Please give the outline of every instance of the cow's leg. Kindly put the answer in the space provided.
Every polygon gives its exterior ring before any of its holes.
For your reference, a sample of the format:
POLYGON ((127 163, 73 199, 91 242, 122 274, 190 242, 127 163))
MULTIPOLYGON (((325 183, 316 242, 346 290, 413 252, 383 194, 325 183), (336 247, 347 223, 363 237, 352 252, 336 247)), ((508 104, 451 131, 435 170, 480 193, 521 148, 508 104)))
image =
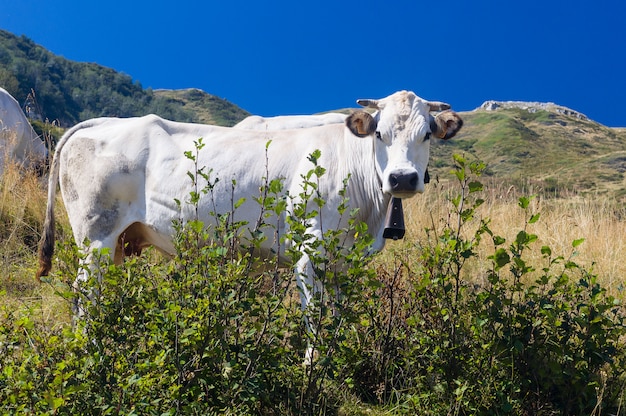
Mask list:
MULTIPOLYGON (((303 311, 308 332, 314 341, 317 337, 317 328, 315 324, 312 320, 312 308, 316 295, 321 294, 324 288, 321 283, 315 278, 314 268, 306 251, 303 248, 301 257, 296 264, 295 272, 296 276, 296 282, 300 293, 301 307, 303 311)), ((312 365, 315 353, 314 343, 309 342, 305 355, 304 365, 312 365)), ((306 232, 311 235, 313 239, 323 239, 322 233, 319 228, 312 226, 306 232)), ((313 221, 313 225, 317 225, 317 221, 313 221)))
POLYGON ((76 294, 73 304, 74 319, 81 319, 85 314, 85 307, 82 301, 83 295, 90 299, 93 303, 94 299, 94 295, 93 292, 85 287, 90 275, 95 272, 96 268, 92 267, 93 261, 93 257, 90 252, 85 259, 80 261, 78 274, 73 284, 73 290, 76 294))
POLYGON ((303 311, 306 311, 313 300, 314 296, 319 293, 321 289, 319 284, 314 277, 313 269, 307 254, 304 253, 296 265, 296 281, 300 293, 301 307, 303 311))
MULTIPOLYGON (((317 329, 310 317, 310 306, 314 300, 315 294, 319 293, 321 289, 316 281, 311 263, 307 254, 303 254, 297 263, 295 272, 296 276, 296 282, 300 293, 301 307, 304 313, 304 317, 307 329, 312 339, 317 338, 317 329)), ((306 349, 304 365, 312 365, 314 356, 314 344, 310 340, 306 349)))
POLYGON ((102 278, 100 271, 100 256, 104 256, 105 254, 94 255, 94 250, 103 251, 105 248, 109 250, 109 255, 113 255, 115 248, 115 238, 109 238, 99 242, 92 243, 91 247, 85 248, 87 254, 85 258, 80 261, 78 274, 73 284, 73 290, 78 294, 73 305, 73 311, 76 319, 81 319, 85 314, 85 307, 82 302, 82 294, 93 303, 99 294, 98 288, 90 288, 85 286, 92 275, 101 283, 102 278))

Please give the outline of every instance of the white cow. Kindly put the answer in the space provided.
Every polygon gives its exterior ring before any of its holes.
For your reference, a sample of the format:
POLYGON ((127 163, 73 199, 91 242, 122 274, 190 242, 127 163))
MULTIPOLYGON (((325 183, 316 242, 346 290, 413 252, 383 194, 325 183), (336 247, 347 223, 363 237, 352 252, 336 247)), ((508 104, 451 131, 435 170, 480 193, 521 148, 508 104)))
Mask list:
POLYGON ((234 128, 252 130, 273 130, 294 129, 314 127, 329 124, 336 124, 345 122, 347 114, 337 113, 324 113, 326 114, 306 115, 295 115, 268 117, 264 117, 256 115, 249 116, 234 126, 234 128))
POLYGON ((4 171, 5 163, 10 162, 14 162, 20 165, 28 168, 35 167, 44 163, 47 157, 47 150, 44 144, 39 138, 31 126, 17 101, 4 89, 0 87, 0 176, 4 171))
MULTIPOLYGON (((316 150, 322 151, 318 164, 328 170, 319 180, 319 189, 326 202, 316 219, 311 220, 308 232, 316 238, 322 238, 325 226, 347 228, 347 218, 340 218, 337 208, 342 199, 340 194, 345 179, 349 177, 346 193, 349 209, 358 208, 357 219, 365 222, 376 239, 374 250, 383 248, 382 229, 390 197, 409 198, 424 190, 424 176, 430 153, 429 135, 444 139, 452 138, 462 126, 462 120, 453 111, 445 111, 433 117, 429 112, 449 109, 447 104, 422 100, 412 92, 401 91, 380 100, 358 100, 359 104, 378 110, 374 118, 365 112, 359 111, 347 117, 345 123, 293 130, 256 131, 205 125, 173 122, 151 115, 139 118, 99 118, 83 122, 68 130, 58 144, 50 171, 46 217, 40 249, 39 277, 49 273, 54 246, 54 211, 56 187, 58 180, 76 243, 91 242, 87 250, 108 248, 118 264, 125 254, 133 254, 150 245, 169 255, 175 255, 173 219, 193 219, 197 212, 206 225, 210 220, 209 213, 229 213, 234 200, 247 199, 236 211, 234 221, 246 221, 252 226, 259 218, 260 206, 253 200, 267 180, 282 178, 285 192, 292 196, 299 195, 302 189, 302 176, 313 167, 307 157, 316 150), (194 163, 183 154, 196 151, 194 143, 203 138, 204 147, 198 151, 197 165, 211 170, 213 178, 219 178, 213 189, 216 199, 205 195, 199 202, 198 210, 185 206, 180 209, 175 200, 186 201, 193 188, 187 172, 194 172, 194 163), (237 181, 232 191, 232 180, 237 181)), ((313 270, 305 253, 296 265, 296 278, 302 293, 302 305, 305 309, 312 298, 313 270)), ((285 242, 277 243, 271 229, 262 249, 285 254, 285 242)), ((278 235, 285 235, 286 220, 270 219, 266 222, 279 225, 278 235)), ((77 284, 85 278, 80 275, 77 284)))

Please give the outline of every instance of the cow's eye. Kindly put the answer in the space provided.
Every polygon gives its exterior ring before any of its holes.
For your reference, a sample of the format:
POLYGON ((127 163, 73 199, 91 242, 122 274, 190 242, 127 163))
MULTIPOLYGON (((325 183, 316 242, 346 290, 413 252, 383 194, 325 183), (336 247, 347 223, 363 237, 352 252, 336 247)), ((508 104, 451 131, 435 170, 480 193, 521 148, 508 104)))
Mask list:
POLYGON ((378 140, 382 140, 382 139, 381 135, 379 131, 376 131, 376 137, 378 140))
POLYGON ((424 138, 424 141, 430 140, 430 137, 431 133, 427 133, 424 138))

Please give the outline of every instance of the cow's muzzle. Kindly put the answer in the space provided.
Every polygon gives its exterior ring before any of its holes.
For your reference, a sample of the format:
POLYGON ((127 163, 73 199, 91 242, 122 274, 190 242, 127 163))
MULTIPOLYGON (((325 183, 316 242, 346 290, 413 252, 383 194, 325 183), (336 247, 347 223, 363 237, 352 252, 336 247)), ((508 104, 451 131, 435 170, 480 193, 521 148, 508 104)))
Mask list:
POLYGON ((414 193, 417 191, 419 183, 419 177, 417 171, 398 171, 390 173, 389 178, 389 184, 393 195, 399 194, 414 193))

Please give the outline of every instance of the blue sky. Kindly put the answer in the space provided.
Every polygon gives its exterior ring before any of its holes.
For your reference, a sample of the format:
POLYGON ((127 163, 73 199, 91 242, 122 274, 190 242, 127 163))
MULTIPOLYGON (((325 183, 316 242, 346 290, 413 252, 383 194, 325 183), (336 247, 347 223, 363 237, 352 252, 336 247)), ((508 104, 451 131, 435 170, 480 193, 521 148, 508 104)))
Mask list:
POLYGON ((489 99, 555 102, 581 112, 595 120, 612 127, 626 127, 626 0, 513 1, 411 0, 316 1, 312 2, 273 0, 258 2, 235 0, 177 1, 142 1, 0 0, 0 28, 25 36, 56 54, 75 61, 93 62, 124 72, 147 88, 197 88, 226 99, 252 113, 261 115, 304 114, 354 106, 357 98, 380 98, 402 89, 412 90, 423 98, 448 102, 458 111, 472 110, 489 99))

